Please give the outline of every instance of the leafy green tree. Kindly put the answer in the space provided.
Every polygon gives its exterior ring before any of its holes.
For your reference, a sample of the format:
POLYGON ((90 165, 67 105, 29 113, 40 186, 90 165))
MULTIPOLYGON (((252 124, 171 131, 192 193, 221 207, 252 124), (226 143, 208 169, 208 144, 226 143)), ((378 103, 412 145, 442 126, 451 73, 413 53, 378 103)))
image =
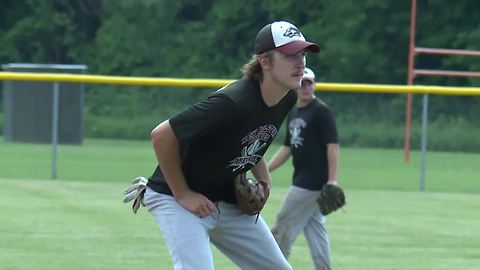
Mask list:
POLYGON ((94 29, 101 19, 92 15, 89 19, 85 11, 78 6, 75 1, 43 0, 36 1, 30 0, 22 1, 8 1, 2 2, 5 7, 2 12, 10 13, 1 24, 1 31, 0 42, 4 47, 0 52, 0 61, 5 62, 57 63, 66 64, 74 63, 74 55, 84 48, 83 45, 89 40, 94 39, 94 29))

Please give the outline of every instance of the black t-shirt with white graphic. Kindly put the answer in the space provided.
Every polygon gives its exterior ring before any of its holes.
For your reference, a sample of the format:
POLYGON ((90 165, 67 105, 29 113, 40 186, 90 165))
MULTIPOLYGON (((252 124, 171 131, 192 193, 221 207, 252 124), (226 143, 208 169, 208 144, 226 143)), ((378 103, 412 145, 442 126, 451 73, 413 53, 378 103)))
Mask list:
MULTIPOLYGON (((263 100, 258 81, 243 78, 211 94, 207 99, 187 108, 174 117, 170 119, 171 126, 180 144, 180 152, 181 166, 189 188, 206 196, 213 201, 223 201, 231 203, 235 203, 233 180, 234 176, 247 171, 258 163, 275 137, 284 119, 295 103, 297 94, 293 91, 289 91, 283 99, 276 105, 272 107, 267 107, 263 100)), ((147 185, 159 193, 172 194, 158 165, 150 179, 147 185)))
POLYGON ((320 190, 323 185, 328 181, 328 170, 327 149, 326 145, 330 143, 338 143, 338 138, 336 126, 333 114, 327 105, 319 100, 315 99, 305 107, 301 108, 296 107, 289 113, 287 123, 288 123, 287 134, 285 138, 284 145, 291 148, 294 170, 293 181, 292 185, 311 190, 320 190))

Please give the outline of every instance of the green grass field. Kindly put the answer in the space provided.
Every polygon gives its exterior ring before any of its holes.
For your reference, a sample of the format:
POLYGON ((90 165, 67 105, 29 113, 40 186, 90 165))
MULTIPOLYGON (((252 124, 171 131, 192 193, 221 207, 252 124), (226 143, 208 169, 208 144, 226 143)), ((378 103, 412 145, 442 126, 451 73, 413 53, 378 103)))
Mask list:
MULTIPOLYGON (((0 140, 0 255, 1 269, 172 269, 171 262, 159 231, 150 215, 142 208, 138 215, 133 215, 128 205, 122 203, 122 191, 134 176, 151 174, 154 164, 154 158, 149 142, 98 140, 87 139, 82 146, 59 146, 59 180, 50 180, 50 145, 8 144, 0 140)), ((418 192, 418 152, 412 152, 412 161, 407 165, 403 160, 403 150, 369 149, 345 149, 341 153, 340 184, 346 188, 348 203, 344 212, 338 212, 329 216, 327 224, 332 244, 332 256, 335 269, 346 270, 361 269, 372 270, 411 269, 417 270, 480 269, 480 179, 480 154, 446 153, 429 153, 427 157, 427 192, 418 192)), ((288 164, 273 174, 274 187, 268 203, 262 214, 268 223, 272 224, 290 180, 291 168, 288 164)), ((301 236, 297 241, 290 260, 294 269, 312 269, 307 244, 301 236)), ((214 249, 216 269, 237 269, 228 259, 214 249)), ((277 147, 273 145, 268 157, 277 147)))

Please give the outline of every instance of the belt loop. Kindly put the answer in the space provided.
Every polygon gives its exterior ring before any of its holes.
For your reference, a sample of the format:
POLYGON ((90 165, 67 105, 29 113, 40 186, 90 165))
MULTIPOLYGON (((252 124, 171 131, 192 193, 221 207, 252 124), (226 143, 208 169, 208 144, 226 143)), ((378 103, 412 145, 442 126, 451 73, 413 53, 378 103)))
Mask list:
POLYGON ((219 201, 217 201, 216 200, 215 205, 218 211, 219 216, 220 214, 220 212, 219 201))

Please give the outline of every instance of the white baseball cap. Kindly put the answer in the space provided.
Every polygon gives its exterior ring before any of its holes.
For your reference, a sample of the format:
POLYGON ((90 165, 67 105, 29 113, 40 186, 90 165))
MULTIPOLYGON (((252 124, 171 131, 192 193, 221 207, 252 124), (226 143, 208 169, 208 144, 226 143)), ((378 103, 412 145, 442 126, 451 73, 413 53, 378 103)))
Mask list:
POLYGON ((305 49, 315 53, 318 53, 320 49, 318 44, 306 41, 302 33, 298 29, 297 27, 290 23, 285 21, 276 21, 265 26, 258 32, 255 43, 255 53, 258 55, 270 50, 275 49, 280 52, 287 55, 293 55, 305 49))
POLYGON ((304 73, 302 79, 303 80, 308 80, 312 82, 313 83, 315 83, 315 76, 314 72, 310 69, 309 68, 305 68, 304 73))

